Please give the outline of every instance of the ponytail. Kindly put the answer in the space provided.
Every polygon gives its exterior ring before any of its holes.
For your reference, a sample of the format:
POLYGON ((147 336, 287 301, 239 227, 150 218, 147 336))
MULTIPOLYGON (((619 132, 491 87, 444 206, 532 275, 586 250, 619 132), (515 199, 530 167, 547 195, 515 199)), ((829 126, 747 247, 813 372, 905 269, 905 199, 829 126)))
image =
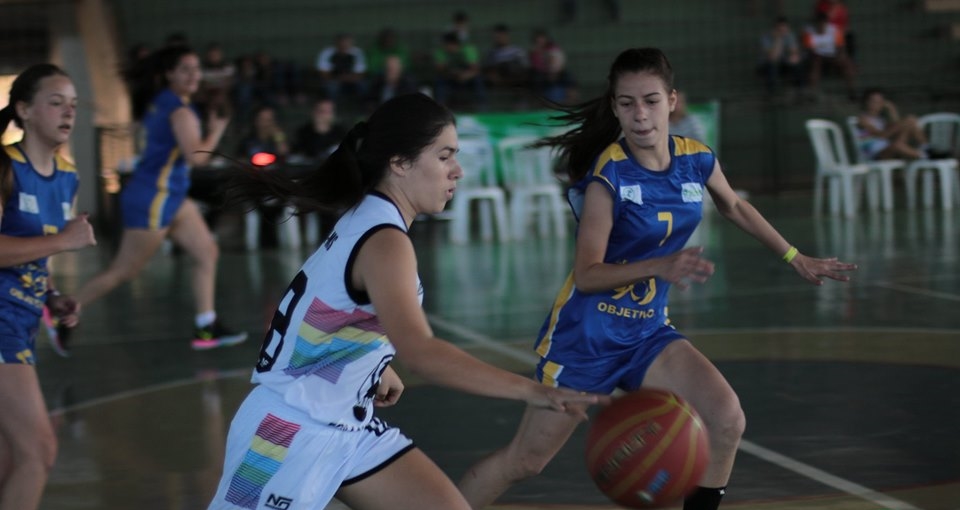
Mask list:
POLYGON ((624 74, 642 72, 653 74, 663 80, 665 88, 669 91, 674 90, 674 76, 672 67, 664 53, 657 48, 630 48, 620 53, 612 64, 607 79, 607 88, 603 95, 590 101, 569 107, 555 106, 561 113, 551 118, 577 127, 560 135, 543 138, 534 145, 559 147, 561 163, 565 165, 572 182, 577 182, 593 169, 591 167, 605 148, 619 139, 621 130, 619 122, 613 112, 613 103, 619 78, 624 74))
MULTIPOLYGON (((5 147, 0 147, 0 207, 6 204, 12 190, 13 185, 12 178, 12 161, 10 157, 7 153, 5 147)), ((14 105, 10 104, 0 110, 0 138, 1 140, 9 124, 15 117, 14 105)))
POLYGON ((533 146, 542 147, 547 146, 559 148, 560 165, 566 169, 571 182, 577 182, 589 172, 594 161, 605 148, 618 139, 621 131, 620 125, 612 110, 612 95, 606 92, 603 96, 571 107, 556 107, 563 113, 550 117, 555 120, 576 127, 564 133, 539 140, 533 146))
MULTIPOLYGON (((227 203, 248 208, 276 200, 294 205, 298 214, 317 212, 335 218, 358 203, 381 183, 387 174, 392 158, 399 158, 404 161, 414 161, 422 150, 434 142, 444 128, 455 123, 452 113, 434 100, 422 94, 407 94, 390 99, 377 108, 367 121, 360 121, 351 128, 338 147, 321 165, 301 179, 295 179, 283 173, 244 165, 234 174, 227 186, 227 203)), ((333 227, 333 222, 323 222, 323 236, 333 227)))

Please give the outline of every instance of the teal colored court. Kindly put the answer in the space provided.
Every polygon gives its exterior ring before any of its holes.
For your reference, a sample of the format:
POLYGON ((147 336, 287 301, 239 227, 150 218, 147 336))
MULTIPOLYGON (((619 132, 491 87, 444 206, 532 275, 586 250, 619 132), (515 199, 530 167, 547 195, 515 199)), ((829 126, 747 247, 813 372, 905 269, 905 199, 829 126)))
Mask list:
MULTIPOLYGON (((959 211, 924 210, 866 214, 852 220, 811 216, 809 194, 754 199, 755 205, 802 251, 856 262, 861 267, 849 284, 807 285, 772 254, 716 215, 707 217, 694 239, 717 264, 717 273, 706 285, 672 293, 671 315, 675 324, 720 367, 739 394, 749 423, 724 507, 749 509, 954 510, 960 505, 960 344, 959 211)), ((217 305, 226 321, 251 332, 251 340, 239 347, 200 353, 189 350, 191 310, 187 260, 174 255, 158 255, 145 274, 86 309, 72 360, 57 358, 41 338, 38 355, 41 379, 62 446, 42 506, 46 510, 89 509, 204 509, 219 477, 224 435, 233 413, 245 394, 261 337, 279 296, 308 253, 271 250, 257 252, 223 251, 217 305)), ((445 221, 418 221, 411 230, 419 253, 427 312, 437 333, 480 357, 520 373, 531 373, 534 360, 529 346, 572 262, 572 240, 535 239, 501 244, 450 245, 445 221)), ((523 409, 518 404, 457 394, 409 379, 401 403, 381 416, 403 429, 455 480, 478 458, 509 440, 523 409)), ((583 427, 540 477, 515 487, 500 502, 503 509, 588 509, 613 508, 594 487, 583 467, 583 427)), ((110 260, 108 247, 62 257, 57 267, 68 289, 110 260)))

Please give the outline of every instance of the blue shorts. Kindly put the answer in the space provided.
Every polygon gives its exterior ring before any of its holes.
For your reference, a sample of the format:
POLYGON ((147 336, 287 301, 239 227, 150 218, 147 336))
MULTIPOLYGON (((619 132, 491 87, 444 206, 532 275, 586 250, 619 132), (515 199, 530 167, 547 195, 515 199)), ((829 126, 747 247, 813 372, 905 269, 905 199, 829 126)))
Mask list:
POLYGON ((34 353, 36 338, 39 326, 40 316, 30 310, 7 303, 0 303, 0 363, 36 365, 34 353))
POLYGON ((186 194, 159 191, 155 188, 148 188, 132 184, 121 190, 120 201, 123 224, 125 228, 160 230, 168 227, 186 198, 186 194))
POLYGON ((640 388, 647 370, 657 357, 670 342, 686 338, 672 326, 665 325, 636 345, 634 349, 626 351, 617 357, 611 357, 604 365, 585 367, 569 367, 542 357, 536 368, 536 379, 543 384, 599 394, 609 394, 618 388, 627 391, 632 391, 640 388))

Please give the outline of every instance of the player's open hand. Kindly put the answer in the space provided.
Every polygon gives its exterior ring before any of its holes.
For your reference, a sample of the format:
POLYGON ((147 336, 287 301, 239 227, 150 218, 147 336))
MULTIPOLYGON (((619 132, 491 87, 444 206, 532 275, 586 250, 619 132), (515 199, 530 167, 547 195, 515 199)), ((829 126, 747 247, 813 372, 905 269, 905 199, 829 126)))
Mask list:
POLYGON ((802 254, 798 253, 790 263, 801 277, 816 285, 823 285, 822 277, 828 278, 839 281, 849 281, 850 277, 842 272, 852 271, 858 269, 856 264, 841 262, 835 257, 825 259, 809 257, 802 254))
POLYGON ((715 272, 714 263, 702 257, 703 247, 689 247, 660 259, 660 263, 656 275, 681 289, 686 289, 690 282, 703 283, 715 272))
POLYGON ((388 407, 396 404, 404 390, 404 384, 396 372, 388 365, 381 376, 379 384, 376 391, 374 402, 374 407, 388 407))
POLYGON ((576 391, 564 388, 557 388, 536 384, 538 395, 527 403, 539 407, 544 407, 576 416, 585 422, 588 418, 585 410, 591 405, 599 404, 606 405, 611 401, 609 396, 576 391))

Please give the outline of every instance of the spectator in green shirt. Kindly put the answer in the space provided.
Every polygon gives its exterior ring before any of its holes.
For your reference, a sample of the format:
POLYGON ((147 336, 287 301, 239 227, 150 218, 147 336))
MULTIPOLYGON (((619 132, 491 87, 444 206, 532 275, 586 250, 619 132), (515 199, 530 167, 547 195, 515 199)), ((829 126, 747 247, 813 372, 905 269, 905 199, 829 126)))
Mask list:
POLYGON ((380 30, 375 45, 367 51, 367 68, 369 73, 373 76, 383 74, 385 70, 385 60, 390 56, 394 56, 398 57, 403 69, 410 69, 410 53, 408 47, 400 41, 398 35, 394 29, 388 27, 380 30))
POLYGON ((436 74, 435 81, 434 96, 437 101, 448 106, 454 95, 458 96, 454 102, 458 102, 465 93, 470 94, 463 102, 465 106, 480 109, 486 109, 486 92, 480 70, 480 64, 477 50, 473 45, 462 43, 456 32, 451 31, 444 34, 442 47, 437 50, 434 55, 434 61, 436 74))

